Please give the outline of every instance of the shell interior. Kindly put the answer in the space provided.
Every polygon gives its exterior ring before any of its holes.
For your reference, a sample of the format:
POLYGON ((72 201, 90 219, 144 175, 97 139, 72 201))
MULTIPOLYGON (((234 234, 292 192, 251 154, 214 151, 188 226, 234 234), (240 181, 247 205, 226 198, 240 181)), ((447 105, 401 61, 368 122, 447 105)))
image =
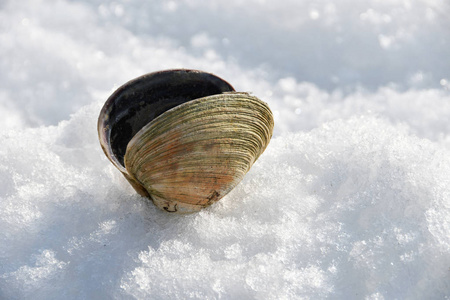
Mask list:
POLYGON ((105 153, 112 162, 123 172, 125 171, 124 164, 124 157, 128 143, 141 128, 166 111, 182 103, 203 97, 234 91, 231 85, 217 76, 204 72, 192 70, 171 70, 152 73, 139 77, 123 85, 111 95, 105 104, 99 116, 99 133, 101 144, 105 153))

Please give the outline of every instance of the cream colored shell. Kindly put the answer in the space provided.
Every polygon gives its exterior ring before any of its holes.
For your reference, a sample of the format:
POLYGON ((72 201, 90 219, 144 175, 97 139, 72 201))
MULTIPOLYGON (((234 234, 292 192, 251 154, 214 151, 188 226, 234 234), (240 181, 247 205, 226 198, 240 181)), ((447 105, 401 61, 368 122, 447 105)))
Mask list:
POLYGON ((210 96, 190 101, 170 109, 150 122, 137 133, 128 144, 125 156, 126 177, 137 191, 142 195, 149 196, 158 207, 167 211, 182 213, 197 211, 219 200, 234 188, 243 178, 253 164, 266 148, 272 135, 274 122, 272 114, 267 104, 257 98, 244 93, 233 92, 210 96))

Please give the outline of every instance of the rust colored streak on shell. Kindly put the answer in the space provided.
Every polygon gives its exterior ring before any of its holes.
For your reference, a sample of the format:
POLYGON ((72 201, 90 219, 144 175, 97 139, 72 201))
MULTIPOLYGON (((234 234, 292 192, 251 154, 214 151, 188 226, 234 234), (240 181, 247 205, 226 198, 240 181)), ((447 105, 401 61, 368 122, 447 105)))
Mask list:
POLYGON ((167 206, 164 206, 163 209, 168 212, 176 212, 178 211, 177 206, 177 205, 176 203, 173 207, 173 210, 170 210, 171 206, 170 208, 170 204, 167 204, 167 206))
POLYGON ((217 191, 214 190, 212 194, 207 198, 208 200, 206 204, 207 206, 212 204, 213 203, 217 201, 220 195, 217 191))

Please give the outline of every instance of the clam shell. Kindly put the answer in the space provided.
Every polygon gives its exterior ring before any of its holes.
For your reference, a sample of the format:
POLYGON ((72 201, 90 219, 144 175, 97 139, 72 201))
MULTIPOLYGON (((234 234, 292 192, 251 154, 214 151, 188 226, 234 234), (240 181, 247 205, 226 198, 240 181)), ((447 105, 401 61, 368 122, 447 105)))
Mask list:
POLYGON ((125 165, 128 173, 145 188, 157 206, 167 211, 190 212, 199 210, 219 200, 235 187, 243 178, 253 164, 266 148, 272 135, 273 127, 273 119, 269 107, 257 98, 244 93, 227 93, 202 98, 185 103, 167 111, 144 127, 129 142, 125 157, 125 165))
POLYGON ((127 83, 114 92, 106 102, 100 114, 98 122, 98 130, 101 146, 107 157, 121 172, 139 194, 149 198, 161 209, 171 212, 185 213, 197 211, 217 201, 224 196, 238 184, 267 146, 272 135, 274 123, 272 114, 266 103, 246 93, 236 93, 231 85, 215 75, 195 70, 169 70, 144 75, 127 83))

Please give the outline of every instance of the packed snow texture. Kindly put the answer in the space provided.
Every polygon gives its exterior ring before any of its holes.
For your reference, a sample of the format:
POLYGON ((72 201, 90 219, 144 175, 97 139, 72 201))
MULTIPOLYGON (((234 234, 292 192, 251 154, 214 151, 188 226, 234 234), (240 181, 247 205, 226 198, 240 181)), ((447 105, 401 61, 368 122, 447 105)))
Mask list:
POLYGON ((298 1, 230 0, 148 1, 140 0, 104 1, 36 0, 14 1, 0 1, 0 257, 0 299, 342 299, 449 299, 450 291, 450 4, 445 1, 430 0, 298 1), (222 200, 197 214, 173 215, 159 210, 136 194, 101 151, 96 132, 97 117, 105 100, 118 86, 139 75, 168 68, 193 68, 212 72, 229 81, 237 90, 251 92, 269 104, 275 116, 275 134, 267 149, 240 184, 222 200))

